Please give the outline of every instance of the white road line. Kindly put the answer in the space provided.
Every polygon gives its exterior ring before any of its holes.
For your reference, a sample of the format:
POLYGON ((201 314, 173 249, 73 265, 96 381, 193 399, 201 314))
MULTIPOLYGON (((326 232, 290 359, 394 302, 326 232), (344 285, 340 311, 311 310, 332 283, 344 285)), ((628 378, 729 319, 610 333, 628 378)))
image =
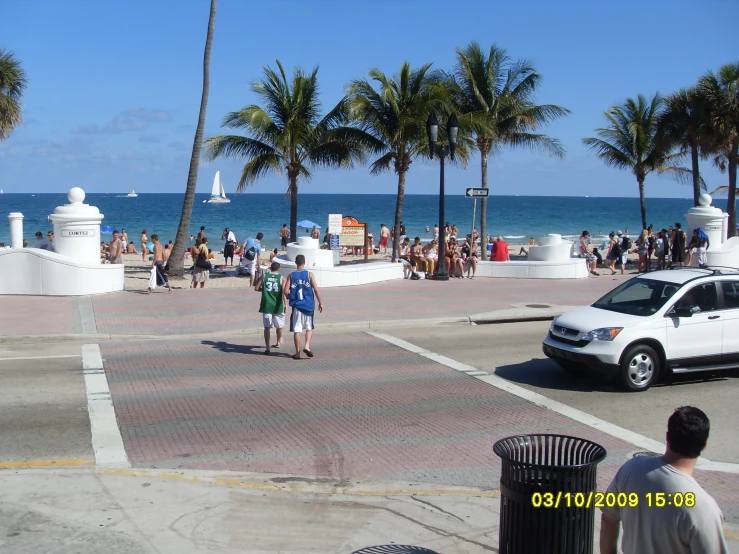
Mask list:
MULTIPOLYGON (((432 352, 387 334, 367 331, 368 334, 404 349, 471 376, 490 385, 570 418, 643 449, 654 452, 662 452, 665 444, 603 420, 577 409, 514 384, 494 374, 484 375, 475 375, 478 369, 441 355, 432 352)), ((699 458, 697 468, 702 470, 719 471, 731 473, 739 473, 739 463, 716 462, 703 458, 699 458)))
POLYGON ((92 442, 97 467, 108 468, 130 468, 131 466, 126 454, 121 434, 118 426, 107 380, 104 370, 99 345, 95 344, 86 344, 81 346, 84 373, 88 404, 88 409, 91 426, 92 442))
POLYGON ((60 355, 38 356, 20 357, 0 358, 0 361, 6 361, 29 360, 51 359, 66 358, 78 358, 82 355, 72 354, 74 355, 60 355))

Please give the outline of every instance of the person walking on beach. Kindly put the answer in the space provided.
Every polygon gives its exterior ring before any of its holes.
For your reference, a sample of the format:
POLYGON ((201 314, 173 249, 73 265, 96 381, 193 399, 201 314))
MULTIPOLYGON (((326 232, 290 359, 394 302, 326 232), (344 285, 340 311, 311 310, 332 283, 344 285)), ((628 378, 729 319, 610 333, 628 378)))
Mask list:
POLYGON ((317 225, 314 225, 311 231, 311 238, 316 239, 320 239, 320 231, 317 227, 317 225))
POLYGON ((256 236, 256 239, 251 237, 247 238, 243 246, 243 255, 239 265, 244 267, 243 273, 249 276, 249 287, 254 286, 257 269, 261 263, 261 254, 262 250, 260 241, 263 237, 263 233, 259 232, 256 236))
POLYGON ((710 421, 704 412, 695 407, 685 406, 676 409, 669 419, 667 425, 665 453, 660 457, 639 456, 627 461, 619 470, 607 490, 607 494, 615 496, 638 496, 638 504, 621 507, 601 507, 600 554, 614 554, 618 553, 619 523, 623 528, 622 550, 624 554, 728 554, 729 550, 724 537, 723 515, 716 501, 698 484, 693 475, 700 454, 706 447, 710 431, 710 421))
POLYGON ((195 240, 200 239, 202 243, 202 240, 205 236, 204 231, 205 233, 205 227, 203 226, 201 226, 196 238, 197 239, 195 240))
POLYGON ((438 241, 439 239, 439 225, 437 224, 435 224, 433 231, 433 239, 438 241))
POLYGON ((390 231, 383 222, 380 230, 380 240, 378 246, 379 249, 382 250, 382 254, 387 255, 388 239, 390 235, 390 231))
POLYGON ((114 230, 113 235, 113 239, 109 246, 108 251, 109 260, 111 264, 123 264, 122 256, 123 250, 123 246, 121 241, 119 237, 119 232, 116 230, 114 230))
POLYGON ((287 244, 290 237, 290 230, 287 225, 288 224, 283 224, 283 228, 278 231, 278 235, 280 236, 281 240, 281 244, 282 250, 286 251, 287 244))
MULTIPOLYGON (((616 240, 614 231, 609 234, 609 243, 606 258, 606 267, 611 270, 611 275, 616 274, 615 267, 617 261, 620 262, 621 256, 621 248, 620 241, 616 240)), ((624 267, 621 262, 621 273, 624 274, 624 267)))
MULTIPOLYGON (((151 238, 154 244, 154 259, 151 266, 156 269, 157 281, 162 280, 161 286, 166 285, 170 294, 172 290, 164 271, 165 258, 164 249, 160 242, 157 234, 153 234, 151 238)), ((146 293, 151 293, 151 287, 149 287, 146 293)))
POLYGON ((140 241, 141 245, 142 253, 142 262, 146 261, 146 257, 148 254, 148 245, 147 247, 148 240, 147 235, 147 231, 145 228, 142 232, 140 241))
POLYGON ((306 331, 305 347, 302 351, 311 359, 314 355, 310 347, 314 326, 314 319, 315 299, 318 303, 318 311, 322 313, 323 307, 319 290, 316 285, 314 275, 305 269, 305 256, 301 254, 296 256, 295 262, 297 269, 288 276, 283 287, 283 293, 292 309, 290 321, 290 331, 294 333, 295 354, 292 359, 301 359, 301 332, 306 331))
POLYGON ((671 246, 671 262, 670 267, 675 266, 684 267, 684 258, 686 243, 686 234, 682 231, 681 223, 677 222, 675 225, 672 235, 671 246))
POLYGON ((201 239, 197 239, 191 251, 193 262, 193 277, 189 288, 196 289, 198 284, 200 284, 200 288, 204 288, 206 282, 209 278, 210 266, 208 259, 209 250, 207 246, 208 240, 205 236, 201 239))
POLYGON ((226 228, 223 233, 222 238, 226 240, 224 247, 224 263, 228 265, 228 258, 232 259, 230 265, 233 266, 233 260, 235 247, 237 243, 236 238, 233 232, 226 228))
POLYGON ((586 263, 590 274, 596 276, 600 276, 596 271, 597 258, 590 252, 588 241, 591 235, 586 229, 582 233, 579 239, 578 249, 579 251, 579 256, 586 259, 586 263))
POLYGON ((282 330, 284 326, 285 316, 285 306, 284 291, 286 287, 286 279, 279 274, 280 266, 279 262, 273 261, 270 266, 270 271, 265 273, 257 282, 255 286, 256 291, 261 291, 261 298, 259 312, 263 314, 263 318, 265 349, 265 354, 270 356, 270 328, 276 328, 276 342, 273 347, 278 348, 283 344, 282 330))
POLYGON ((125 252, 127 248, 127 246, 129 242, 128 236, 125 230, 126 229, 121 229, 121 240, 124 253, 125 252))

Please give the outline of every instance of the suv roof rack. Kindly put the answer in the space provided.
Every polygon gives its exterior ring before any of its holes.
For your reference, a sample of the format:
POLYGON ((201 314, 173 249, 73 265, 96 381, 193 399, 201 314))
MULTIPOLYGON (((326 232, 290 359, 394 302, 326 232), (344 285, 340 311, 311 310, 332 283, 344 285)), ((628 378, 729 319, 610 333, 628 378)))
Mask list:
POLYGON ((736 272, 739 272, 739 268, 730 266, 709 266, 703 267, 681 266, 673 266, 667 269, 671 271, 680 270, 694 270, 705 271, 712 275, 717 275, 728 274, 736 272), (731 270, 728 272, 721 270, 731 270))

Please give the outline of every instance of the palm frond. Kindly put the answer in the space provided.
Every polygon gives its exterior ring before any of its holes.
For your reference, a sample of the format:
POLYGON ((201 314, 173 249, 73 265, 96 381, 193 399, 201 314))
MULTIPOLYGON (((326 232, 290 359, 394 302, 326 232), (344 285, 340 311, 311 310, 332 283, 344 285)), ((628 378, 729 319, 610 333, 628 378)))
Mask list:
POLYGON ((239 180, 236 191, 240 194, 250 184, 254 184, 258 179, 266 176, 272 173, 276 173, 278 175, 282 175, 282 165, 283 161, 281 157, 273 153, 267 153, 260 155, 254 156, 243 166, 240 180, 239 180))
MULTIPOLYGON (((657 169, 659 175, 666 175, 672 178, 679 183, 683 185, 693 185, 693 173, 691 169, 677 166, 663 166, 657 169)), ((703 178, 700 176, 700 188, 705 191, 707 191, 707 186, 703 178)))
POLYGON ((389 152, 384 155, 373 162, 370 167, 370 174, 375 175, 391 170, 391 164, 394 162, 396 155, 394 152, 389 152))
POLYGON ((273 155, 281 156, 274 147, 254 139, 236 135, 225 135, 221 136, 211 137, 205 140, 203 144, 203 156, 205 160, 212 161, 221 156, 225 157, 241 159, 247 159, 258 156, 273 155))

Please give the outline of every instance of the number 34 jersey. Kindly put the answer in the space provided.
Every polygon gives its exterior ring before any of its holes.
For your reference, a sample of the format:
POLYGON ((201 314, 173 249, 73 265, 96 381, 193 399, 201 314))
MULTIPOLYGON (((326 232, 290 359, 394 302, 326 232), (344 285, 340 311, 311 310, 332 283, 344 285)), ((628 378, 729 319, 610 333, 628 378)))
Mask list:
POLYGON ((281 282, 282 278, 280 274, 270 273, 265 273, 263 279, 259 312, 265 314, 282 314, 284 311, 284 302, 281 282))

